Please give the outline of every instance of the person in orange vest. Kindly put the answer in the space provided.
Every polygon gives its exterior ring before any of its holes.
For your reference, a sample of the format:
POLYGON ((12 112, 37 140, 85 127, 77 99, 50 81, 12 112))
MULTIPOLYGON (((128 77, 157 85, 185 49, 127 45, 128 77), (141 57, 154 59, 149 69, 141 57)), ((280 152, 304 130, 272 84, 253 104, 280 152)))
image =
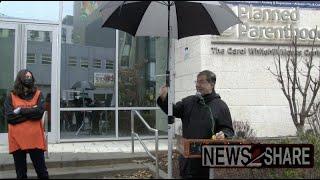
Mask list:
POLYGON ((9 153, 13 155, 17 178, 18 179, 27 178, 27 171, 26 154, 29 153, 31 159, 35 169, 38 178, 45 179, 49 178, 48 172, 45 163, 44 151, 47 151, 45 142, 44 129, 41 119, 45 110, 44 102, 45 103, 42 93, 35 85, 35 79, 31 71, 24 69, 18 72, 14 85, 13 90, 8 94, 4 104, 5 112, 5 117, 8 123, 8 131, 9 153))

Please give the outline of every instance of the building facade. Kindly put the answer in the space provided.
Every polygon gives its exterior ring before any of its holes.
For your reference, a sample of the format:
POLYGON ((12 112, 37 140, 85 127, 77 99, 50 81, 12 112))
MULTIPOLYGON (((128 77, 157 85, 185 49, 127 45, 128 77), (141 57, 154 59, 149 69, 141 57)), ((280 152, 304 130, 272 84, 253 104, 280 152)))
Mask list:
MULTIPOLYGON (((195 93, 195 86, 194 81, 198 72, 207 69, 211 70, 216 73, 217 77, 216 90, 229 106, 233 121, 248 121, 258 137, 265 137, 290 136, 296 134, 296 129, 290 115, 290 111, 288 102, 281 89, 280 85, 268 69, 269 67, 275 72, 275 68, 274 61, 277 56, 278 47, 281 54, 290 52, 289 44, 292 35, 297 35, 298 41, 301 46, 297 48, 300 53, 299 60, 302 62, 310 53, 313 39, 316 35, 314 51, 315 51, 314 61, 314 65, 319 67, 319 47, 320 37, 319 26, 316 32, 316 27, 319 23, 318 17, 320 14, 318 2, 307 2, 297 1, 293 2, 277 1, 253 1, 248 2, 234 1, 227 3, 239 17, 243 23, 235 26, 224 32, 222 36, 200 36, 182 39, 177 42, 176 51, 176 100, 195 93)), ((313 77, 317 77, 320 72, 314 72, 313 77)), ((281 61, 285 64, 285 56, 281 61)), ((306 122, 306 129, 308 126, 308 122, 306 122)))

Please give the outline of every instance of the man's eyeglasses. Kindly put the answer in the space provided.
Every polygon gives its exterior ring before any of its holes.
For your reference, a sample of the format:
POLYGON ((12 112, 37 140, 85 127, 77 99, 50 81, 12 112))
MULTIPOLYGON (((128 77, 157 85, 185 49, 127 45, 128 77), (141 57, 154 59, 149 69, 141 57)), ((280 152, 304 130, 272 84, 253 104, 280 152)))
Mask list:
POLYGON ((194 81, 195 84, 205 84, 209 82, 205 80, 201 80, 199 81, 194 81))

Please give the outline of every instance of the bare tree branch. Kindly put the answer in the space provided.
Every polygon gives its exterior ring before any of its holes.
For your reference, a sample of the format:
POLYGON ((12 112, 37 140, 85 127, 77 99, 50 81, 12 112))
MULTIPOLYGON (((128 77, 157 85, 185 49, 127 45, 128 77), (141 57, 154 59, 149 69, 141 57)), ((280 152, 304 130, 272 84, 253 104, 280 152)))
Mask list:
POLYGON ((267 70, 278 79, 279 76, 277 71, 275 74, 271 69, 272 68, 268 67, 267 70))
POLYGON ((292 58, 293 70, 293 80, 291 81, 292 85, 292 98, 294 113, 297 114, 298 112, 296 100, 296 89, 297 73, 297 63, 298 65, 297 60, 298 59, 297 52, 297 37, 295 36, 293 44, 294 50, 294 54, 292 58))
POLYGON ((300 79, 301 78, 297 77, 297 86, 300 93, 303 94, 303 91, 301 85, 300 79))
MULTIPOLYGON (((297 37, 292 35, 292 40, 289 46, 289 50, 286 54, 284 59, 280 54, 279 46, 277 56, 274 56, 275 72, 272 71, 270 67, 268 69, 272 75, 276 77, 281 86, 281 89, 286 98, 288 102, 292 119, 296 127, 299 132, 303 131, 305 120, 308 119, 309 123, 313 126, 314 130, 320 131, 320 126, 320 122, 312 120, 309 120, 309 117, 316 115, 320 118, 320 112, 311 110, 311 108, 315 106, 315 100, 318 94, 320 87, 320 65, 316 67, 313 63, 314 57, 314 48, 316 36, 313 38, 310 55, 306 55, 306 58, 300 57, 298 52, 298 41, 297 37), (313 67, 318 71, 318 77, 316 78, 312 77, 313 67), (286 60, 284 61, 285 65, 283 69, 281 66, 281 60, 286 60), (304 66, 305 70, 299 68, 300 64, 304 66), (302 78, 306 80, 303 83, 301 82, 302 78), (302 64, 300 63, 299 59, 303 60, 302 64), (314 128, 315 127, 319 127, 319 128, 314 128)), ((316 106, 319 111, 320 102, 316 106)))
POLYGON ((273 60, 275 68, 276 68, 276 72, 274 73, 269 66, 267 69, 267 70, 271 72, 271 74, 275 76, 276 77, 278 82, 281 83, 280 79, 279 81, 280 72, 279 74, 279 69, 277 65, 277 59, 280 60, 279 50, 279 46, 278 45, 278 49, 277 53, 278 51, 277 55, 279 56, 274 55, 274 59, 273 60))
POLYGON ((301 70, 297 69, 297 72, 302 75, 302 76, 307 77, 307 74, 305 74, 302 72, 302 68, 301 70))
MULTIPOLYGON (((314 45, 316 37, 317 36, 315 36, 312 43, 311 52, 309 59, 310 60, 307 67, 308 71, 307 75, 308 75, 305 86, 303 99, 302 110, 303 115, 307 116, 308 112, 309 113, 312 106, 314 102, 316 96, 319 89, 316 85, 312 91, 312 89, 311 87, 312 93, 311 102, 310 100, 309 105, 306 105, 307 97, 307 93, 311 80, 311 73, 313 61, 314 53, 314 45)), ((301 123, 304 123, 304 119, 306 118, 301 118, 301 123)), ((316 29, 317 31, 317 26, 316 29)))

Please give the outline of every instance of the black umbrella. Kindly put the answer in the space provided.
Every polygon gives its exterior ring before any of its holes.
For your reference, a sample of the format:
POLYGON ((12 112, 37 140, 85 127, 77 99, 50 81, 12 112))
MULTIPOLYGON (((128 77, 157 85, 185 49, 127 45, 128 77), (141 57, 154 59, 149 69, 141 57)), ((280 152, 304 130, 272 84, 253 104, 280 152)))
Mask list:
POLYGON ((76 82, 74 85, 73 83, 72 89, 76 89, 89 90, 94 90, 95 88, 95 87, 91 82, 85 81, 80 81, 76 82))
MULTIPOLYGON (((229 7, 222 2, 215 1, 207 2, 173 1, 112 1, 105 4, 100 11, 104 19, 103 27, 109 27, 118 29, 126 32, 134 36, 147 36, 168 37, 166 83, 169 88, 168 99, 168 123, 171 124, 175 121, 172 112, 172 106, 174 94, 173 88, 170 88, 170 83, 174 76, 172 72, 172 67, 169 68, 170 63, 170 37, 180 39, 186 37, 197 35, 204 35, 208 34, 215 35, 219 35, 224 31, 233 25, 241 23, 239 19, 229 7)), ((171 178, 172 173, 171 156, 170 152, 168 155, 168 160, 169 164, 168 169, 169 178, 171 178)), ((170 133, 169 136, 169 153, 171 149, 170 133)), ((172 125, 169 125, 169 133, 172 129, 172 125)))

